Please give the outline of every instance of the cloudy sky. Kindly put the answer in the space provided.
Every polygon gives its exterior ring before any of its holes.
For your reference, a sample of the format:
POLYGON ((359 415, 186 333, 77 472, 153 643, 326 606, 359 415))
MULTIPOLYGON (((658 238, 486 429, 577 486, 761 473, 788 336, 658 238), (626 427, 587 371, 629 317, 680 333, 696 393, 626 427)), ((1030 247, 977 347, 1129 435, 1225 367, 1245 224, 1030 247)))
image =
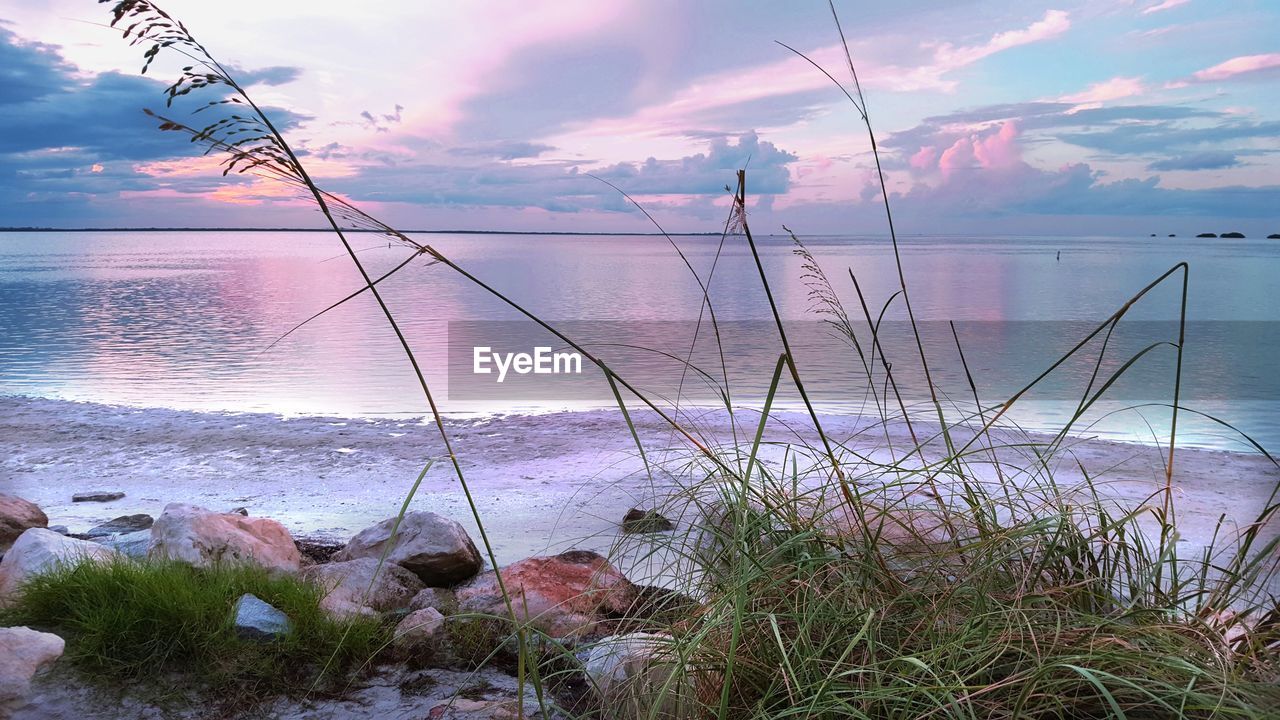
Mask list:
MULTIPOLYGON (((648 230, 645 219, 596 175, 636 196, 671 231, 715 231, 722 221, 735 169, 747 165, 755 228, 810 233, 884 232, 869 141, 854 109, 827 77, 775 41, 791 45, 846 82, 838 35, 825 3, 712 0, 487 0, 476 2, 265 0, 171 0, 160 5, 182 20, 280 122, 319 182, 399 227, 585 231, 648 230)), ((937 0, 857 1, 836 2, 865 88, 897 219, 905 232, 1066 234, 1280 230, 1280 3, 1243 0, 1090 0, 1050 2, 937 0)), ((179 136, 156 131, 141 109, 163 107, 166 66, 140 77, 141 53, 105 27, 107 8, 90 0, 0 1, 0 226, 315 226, 318 217, 286 189, 252 176, 227 177, 179 136)))

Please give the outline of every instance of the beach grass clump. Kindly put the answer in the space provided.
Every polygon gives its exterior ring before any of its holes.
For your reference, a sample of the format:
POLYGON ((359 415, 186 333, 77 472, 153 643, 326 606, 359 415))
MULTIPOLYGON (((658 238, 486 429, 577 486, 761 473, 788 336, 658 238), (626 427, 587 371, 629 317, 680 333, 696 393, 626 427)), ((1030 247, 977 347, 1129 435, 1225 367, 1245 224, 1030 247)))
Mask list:
MULTIPOLYGON (((934 514, 924 502, 913 513, 869 511, 900 491, 891 484, 858 491, 865 513, 852 520, 841 511, 814 512, 826 499, 749 489, 732 505, 734 488, 720 489, 719 512, 684 552, 700 573, 696 588, 703 607, 660 631, 670 635, 677 673, 661 687, 623 688, 624 693, 644 693, 650 708, 662 707, 661 694, 693 686, 698 708, 679 717, 764 718, 1274 718, 1280 705, 1280 627, 1264 603, 1236 613, 1212 612, 1194 601, 1231 582, 1205 563, 1186 563, 1171 586, 1168 563, 1141 540, 1132 515, 1113 516, 1103 504, 1039 498, 1033 512, 1015 512, 1008 498, 979 496, 985 513, 996 507, 1008 515, 998 526, 964 509, 934 514), (1155 582, 1159 565, 1165 564, 1164 581, 1155 582), (707 534, 718 552, 709 559, 707 534)), ((1230 598, 1237 609, 1251 597, 1242 593, 1230 598)))
POLYGON ((216 691, 228 699, 301 691, 345 681, 385 647, 391 631, 375 618, 359 617, 337 622, 318 607, 324 592, 315 585, 249 565, 222 565, 201 569, 175 561, 119 558, 106 563, 84 562, 67 565, 30 579, 15 605, 3 613, 4 624, 20 624, 50 630, 67 639, 66 657, 98 678, 133 681, 166 681, 178 674, 187 687, 216 691), (288 615, 291 631, 274 641, 240 639, 235 631, 233 608, 240 597, 249 592, 288 615))

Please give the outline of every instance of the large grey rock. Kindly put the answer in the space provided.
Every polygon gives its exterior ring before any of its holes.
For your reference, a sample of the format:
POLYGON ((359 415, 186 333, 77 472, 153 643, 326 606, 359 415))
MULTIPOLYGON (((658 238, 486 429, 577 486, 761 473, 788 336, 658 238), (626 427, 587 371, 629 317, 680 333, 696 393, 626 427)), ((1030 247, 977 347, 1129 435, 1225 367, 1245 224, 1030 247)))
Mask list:
POLYGON ((250 563, 272 570, 295 573, 300 567, 300 555, 291 535, 279 522, 265 518, 251 518, 236 514, 218 513, 190 504, 170 503, 151 527, 148 557, 173 559, 199 567, 206 567, 221 563, 250 563))
POLYGON ((476 575, 483 567, 481 556, 464 528, 456 522, 434 513, 418 511, 405 514, 392 538, 392 530, 397 518, 389 518, 359 533, 331 558, 337 562, 363 558, 379 558, 390 546, 386 559, 412 571, 428 586, 445 587, 464 581, 476 575))
POLYGON ((147 557, 151 539, 151 530, 140 530, 134 532, 130 532, 96 539, 95 542, 112 549, 130 558, 141 559, 147 557))
POLYGON ((144 514, 120 516, 92 528, 85 533, 85 537, 92 539, 146 530, 152 527, 154 520, 150 515, 144 514))
POLYGON ((6 550, 27 529, 47 526, 48 519, 44 512, 35 504, 18 497, 4 494, 0 494, 0 552, 6 550))
POLYGON ((405 608, 424 585, 417 575, 404 568, 389 561, 381 563, 374 558, 359 558, 352 560, 311 566, 301 571, 300 577, 324 588, 327 592, 320 605, 333 616, 341 617, 353 614, 370 614, 361 609, 366 608, 372 611, 387 611, 405 608))
POLYGON ((591 646, 583 661, 583 671, 610 711, 610 717, 625 720, 644 718, 661 718, 669 720, 699 717, 692 674, 681 667, 672 636, 662 634, 632 633, 606 637, 591 646))
POLYGON ((16 540, 0 562, 0 608, 12 604, 21 586, 33 576, 53 570, 62 565, 72 564, 85 560, 107 561, 117 556, 115 552, 94 542, 67 537, 43 528, 33 528, 26 531, 16 540))
POLYGON ((26 627, 0 628, 0 718, 6 718, 13 712, 26 705, 32 679, 38 672, 58 659, 64 651, 64 640, 56 635, 32 630, 26 627))
MULTIPOLYGON (((635 606, 638 598, 638 589, 602 556, 591 551, 573 550, 554 556, 528 558, 501 569, 501 577, 517 617, 554 637, 568 637, 591 633, 604 617, 625 615, 635 606)), ((459 612, 507 616, 508 611, 499 586, 497 573, 488 571, 456 590, 459 612)))
POLYGON ((234 627, 238 636, 246 639, 263 641, 277 639, 289 633, 292 627, 289 619, 284 613, 252 594, 245 594, 238 599, 234 607, 234 627))

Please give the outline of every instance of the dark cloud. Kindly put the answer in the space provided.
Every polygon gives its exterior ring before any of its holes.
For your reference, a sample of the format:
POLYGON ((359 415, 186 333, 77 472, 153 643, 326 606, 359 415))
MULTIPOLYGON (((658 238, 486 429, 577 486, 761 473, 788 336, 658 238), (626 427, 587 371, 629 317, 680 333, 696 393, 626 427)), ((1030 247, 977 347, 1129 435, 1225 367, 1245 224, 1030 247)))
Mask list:
POLYGON ((243 87, 249 87, 255 85, 278 86, 292 82, 300 77, 303 72, 301 68, 289 66, 272 66, 254 70, 247 70, 231 65, 228 70, 232 78, 243 87))
MULTIPOLYGON (((103 205, 123 192, 153 190, 161 187, 195 195, 232 183, 247 182, 247 178, 223 178, 211 171, 208 177, 155 177, 134 169, 138 163, 198 155, 204 148, 190 143, 184 136, 157 131, 157 121, 143 114, 143 107, 162 109, 177 120, 187 120, 187 111, 209 99, 189 99, 164 108, 164 81, 113 72, 84 76, 62 58, 53 46, 25 42, 0 26, 0 194, 7 202, 0 214, 0 224, 60 224, 94 211, 103 213, 103 205)), ((284 110, 266 108, 278 127, 291 128, 307 118, 284 110)), ((261 82, 284 77, 279 68, 269 68, 261 82)), ((220 117, 215 109, 197 117, 204 124, 220 117)))
POLYGON ((67 86, 67 76, 73 69, 62 60, 55 47, 39 43, 23 41, 10 31, 0 25, 0 106, 29 102, 54 92, 65 90, 67 86))
MULTIPOLYGON (((427 206, 475 206, 521 208, 530 207, 559 212, 594 210, 631 212, 634 208, 615 190, 579 169, 576 163, 556 162, 516 165, 504 162, 494 162, 475 166, 405 163, 383 168, 366 168, 356 177, 336 180, 333 188, 356 199, 410 203, 427 206)), ((787 165, 797 157, 748 132, 731 143, 722 137, 710 141, 707 152, 672 160, 649 159, 639 163, 618 163, 591 173, 632 195, 692 195, 708 201, 724 194, 724 185, 733 185, 737 168, 749 167, 752 195, 784 193, 790 185, 787 165)))
POLYGON ((1222 151, 1214 151, 1175 156, 1149 163, 1148 169, 1153 171, 1202 170, 1230 168, 1241 164, 1235 153, 1222 151))

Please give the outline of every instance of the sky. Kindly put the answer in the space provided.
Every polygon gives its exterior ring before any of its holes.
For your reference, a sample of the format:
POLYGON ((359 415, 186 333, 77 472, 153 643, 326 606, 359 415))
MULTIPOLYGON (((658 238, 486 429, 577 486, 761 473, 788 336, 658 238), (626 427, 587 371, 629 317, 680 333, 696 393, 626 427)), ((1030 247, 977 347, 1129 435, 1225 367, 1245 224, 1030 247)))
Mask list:
MULTIPOLYGON (((872 145, 858 111, 815 63, 852 88, 838 33, 825 1, 530 0, 327 2, 320 0, 173 0, 157 4, 185 23, 279 124, 319 185, 399 228, 531 231, 650 231, 650 221, 604 180, 631 195, 669 232, 717 232, 723 225, 737 168, 746 167, 751 222, 755 231, 815 234, 884 233, 887 227, 872 145)), ((1280 2, 1188 0, 1087 0, 1050 2, 915 0, 880 3, 847 0, 836 4, 865 96, 898 230, 905 233, 1069 235, 1280 231, 1280 2)), ((223 177, 217 164, 181 136, 159 132, 143 108, 160 109, 177 65, 161 62, 141 76, 142 52, 106 26, 109 6, 88 0, 0 1, 0 226, 83 227, 156 226, 323 227, 320 216, 292 190, 251 174, 223 177)))

